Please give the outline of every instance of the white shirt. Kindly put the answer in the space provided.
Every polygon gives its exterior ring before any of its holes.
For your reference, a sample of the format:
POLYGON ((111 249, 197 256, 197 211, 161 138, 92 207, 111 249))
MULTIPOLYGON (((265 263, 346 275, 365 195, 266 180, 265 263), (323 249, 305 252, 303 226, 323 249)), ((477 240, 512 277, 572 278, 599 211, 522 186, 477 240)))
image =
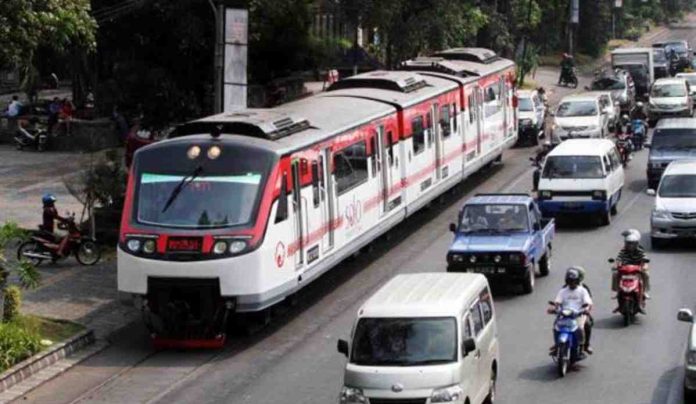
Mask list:
POLYGON ((13 100, 9 105, 7 113, 7 116, 12 117, 16 117, 19 115, 22 105, 19 101, 13 100))
POLYGON ((559 304, 564 308, 568 308, 577 311, 581 311, 584 304, 592 305, 593 303, 588 291, 583 286, 579 286, 573 290, 566 286, 559 291, 554 301, 559 304))

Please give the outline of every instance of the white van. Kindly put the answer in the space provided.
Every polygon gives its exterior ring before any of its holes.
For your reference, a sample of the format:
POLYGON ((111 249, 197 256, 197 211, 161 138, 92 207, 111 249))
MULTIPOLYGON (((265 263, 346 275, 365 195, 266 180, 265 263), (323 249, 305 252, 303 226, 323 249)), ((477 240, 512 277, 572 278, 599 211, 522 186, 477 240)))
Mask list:
POLYGON ((487 399, 494 399, 499 362, 498 342, 493 303, 486 278, 479 274, 457 273, 422 273, 399 275, 393 278, 370 298, 360 309, 352 330, 351 343, 344 340, 338 340, 338 350, 348 357, 344 378, 344 385, 339 400, 341 404, 367 403, 374 404, 397 403, 426 403, 479 404, 487 399))
POLYGON ((610 224, 612 215, 616 214, 618 204, 624 184, 624 170, 614 143, 607 139, 574 139, 565 141, 551 151, 545 159, 540 178, 538 196, 540 208, 544 216, 551 217, 567 214, 589 214, 596 215, 602 225, 610 224))

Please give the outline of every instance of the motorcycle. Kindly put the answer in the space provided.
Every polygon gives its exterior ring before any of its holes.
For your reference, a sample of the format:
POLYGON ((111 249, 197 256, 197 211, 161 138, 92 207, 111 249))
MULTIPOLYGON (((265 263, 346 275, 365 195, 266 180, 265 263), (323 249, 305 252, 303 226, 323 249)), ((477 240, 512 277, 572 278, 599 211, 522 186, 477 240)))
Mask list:
POLYGON ((640 119, 632 119, 630 128, 631 126, 632 139, 633 149, 637 151, 642 149, 645 141, 647 128, 645 122, 640 119))
POLYGON ((631 159, 632 148, 632 144, 631 135, 624 133, 617 134, 616 144, 621 160, 623 166, 626 167, 628 163, 631 159))
MULTIPOLYGON (((636 314, 640 312, 639 308, 645 308, 645 299, 643 299, 644 287, 642 277, 642 266, 638 265, 620 265, 617 270, 617 289, 618 311, 623 317, 624 327, 634 323, 636 314)), ((614 265, 615 259, 609 259, 608 262, 614 265)))
POLYGON ((552 301, 548 302, 555 307, 549 314, 555 314, 556 318, 554 322, 554 330, 556 349, 551 355, 553 360, 556 364, 559 377, 564 377, 567 373, 569 367, 586 358, 582 353, 582 348, 578 336, 578 326, 577 318, 586 313, 585 309, 588 305, 583 305, 583 311, 578 311, 568 308, 559 307, 552 301))
POLYGON ((46 260, 50 260, 54 263, 58 261, 66 258, 72 254, 81 265, 90 266, 95 264, 101 259, 101 252, 95 240, 89 237, 84 235, 75 222, 74 212, 65 223, 59 223, 57 228, 67 231, 65 245, 61 248, 62 242, 54 237, 53 234, 42 230, 40 226, 38 231, 34 232, 30 238, 19 246, 17 250, 17 259, 27 261, 36 267, 46 260))
POLYGON ((25 148, 32 148, 40 152, 45 151, 48 145, 49 138, 48 129, 35 125, 34 129, 27 129, 20 124, 14 137, 15 145, 18 150, 22 150, 25 148))
POLYGON ((572 88, 577 88, 578 82, 577 71, 575 67, 573 67, 566 71, 562 70, 559 79, 558 84, 564 86, 572 88))

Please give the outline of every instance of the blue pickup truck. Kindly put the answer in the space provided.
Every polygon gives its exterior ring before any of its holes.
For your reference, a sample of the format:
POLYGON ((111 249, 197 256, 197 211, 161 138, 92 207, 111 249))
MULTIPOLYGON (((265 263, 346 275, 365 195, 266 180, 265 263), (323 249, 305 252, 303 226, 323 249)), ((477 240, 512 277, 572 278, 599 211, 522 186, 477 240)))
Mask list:
POLYGON ((521 284, 523 292, 528 294, 533 292, 537 270, 540 276, 548 275, 551 265, 552 243, 555 231, 555 220, 543 218, 537 204, 533 198, 525 194, 479 194, 465 203, 459 214, 458 223, 450 223, 450 229, 454 234, 454 239, 447 254, 448 272, 472 272, 484 274, 491 280, 511 281, 521 284))

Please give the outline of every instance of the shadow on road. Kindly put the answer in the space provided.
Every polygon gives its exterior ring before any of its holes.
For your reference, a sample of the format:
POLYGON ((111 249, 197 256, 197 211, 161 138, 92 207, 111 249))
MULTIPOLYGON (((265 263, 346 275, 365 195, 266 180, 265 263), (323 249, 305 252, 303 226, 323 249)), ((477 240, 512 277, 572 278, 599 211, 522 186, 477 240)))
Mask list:
POLYGON ((683 377, 683 369, 680 367, 674 367, 661 375, 656 384, 650 403, 653 404, 672 404, 685 403, 681 381, 683 377))

